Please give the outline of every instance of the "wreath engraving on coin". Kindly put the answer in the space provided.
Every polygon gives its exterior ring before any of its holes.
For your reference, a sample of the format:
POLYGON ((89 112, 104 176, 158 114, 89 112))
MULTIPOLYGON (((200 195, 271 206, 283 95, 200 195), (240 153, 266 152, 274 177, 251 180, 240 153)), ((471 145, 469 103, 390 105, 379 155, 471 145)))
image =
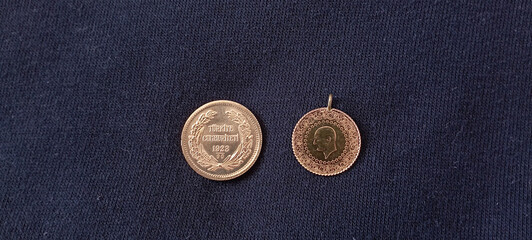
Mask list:
POLYGON ((313 173, 324 176, 330 176, 338 174, 347 170, 356 160, 360 151, 361 141, 360 133, 354 121, 346 114, 339 110, 330 108, 331 99, 330 98, 329 108, 319 108, 311 111, 304 115, 297 123, 292 136, 292 147, 297 160, 304 168, 313 173))
POLYGON ((220 100, 205 104, 193 113, 187 121, 183 130, 181 141, 183 152, 188 163, 197 173, 207 178, 214 180, 227 180, 235 178, 246 172, 254 163, 258 157, 262 142, 261 130, 257 120, 249 110, 243 106, 234 102, 224 100, 220 100))

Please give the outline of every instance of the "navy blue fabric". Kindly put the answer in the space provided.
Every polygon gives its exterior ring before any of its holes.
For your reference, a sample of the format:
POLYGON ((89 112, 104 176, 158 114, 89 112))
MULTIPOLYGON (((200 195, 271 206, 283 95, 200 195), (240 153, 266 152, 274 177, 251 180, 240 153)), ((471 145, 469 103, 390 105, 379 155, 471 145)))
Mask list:
POLYGON ((532 5, 531 1, 342 1, 331 3, 316 1, 287 2, 246 0, 237 2, 215 1, 156 1, 144 2, 106 1, 1 1, 0 8, 0 239, 419 239, 531 239, 532 145, 532 5), (228 182, 214 182, 197 175, 185 162, 179 143, 182 126, 193 111, 204 103, 220 99, 234 100, 246 106, 259 118, 264 136, 263 150, 257 162, 247 174, 228 182), (350 170, 335 177, 319 177, 300 167, 291 150, 291 133, 299 118, 312 109, 325 106, 329 92, 335 95, 334 106, 350 115, 361 129, 363 145, 359 158, 350 170))

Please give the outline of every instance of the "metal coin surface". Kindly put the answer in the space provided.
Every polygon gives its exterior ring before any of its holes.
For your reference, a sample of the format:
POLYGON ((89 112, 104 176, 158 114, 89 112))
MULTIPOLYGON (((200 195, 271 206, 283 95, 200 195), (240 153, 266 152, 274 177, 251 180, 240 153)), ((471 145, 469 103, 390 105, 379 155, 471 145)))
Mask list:
POLYGON ((361 138, 359 130, 352 118, 338 109, 318 108, 307 113, 298 121, 293 132, 292 139, 292 145, 294 153, 298 161, 304 168, 313 173, 324 176, 332 176, 344 172, 353 165, 357 158, 360 151, 361 143, 361 138))
POLYGON ((205 104, 192 113, 186 122, 183 129, 181 137, 181 145, 184 156, 191 168, 203 177, 213 180, 221 181, 233 179, 243 174, 250 169, 257 159, 261 149, 262 141, 262 134, 260 126, 254 115, 247 108, 240 104, 235 102, 224 100, 219 100, 205 104))

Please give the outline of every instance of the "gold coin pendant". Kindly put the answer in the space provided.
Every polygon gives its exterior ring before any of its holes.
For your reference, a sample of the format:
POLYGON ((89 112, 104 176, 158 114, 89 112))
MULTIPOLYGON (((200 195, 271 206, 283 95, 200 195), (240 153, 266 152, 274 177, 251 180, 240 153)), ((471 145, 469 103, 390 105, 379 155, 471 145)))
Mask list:
POLYGON ((331 108, 332 100, 332 95, 330 95, 328 107, 315 109, 307 113, 299 120, 294 129, 292 137, 292 147, 297 160, 304 168, 313 173, 324 176, 332 176, 344 172, 353 165, 357 158, 360 151, 361 143, 361 138, 359 130, 352 118, 340 110, 331 108))

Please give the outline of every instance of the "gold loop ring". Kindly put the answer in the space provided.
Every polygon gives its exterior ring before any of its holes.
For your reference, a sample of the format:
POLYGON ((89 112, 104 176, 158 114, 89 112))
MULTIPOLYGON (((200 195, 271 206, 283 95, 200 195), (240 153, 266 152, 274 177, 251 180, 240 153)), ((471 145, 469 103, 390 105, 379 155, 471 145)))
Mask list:
POLYGON ((332 108, 332 101, 333 95, 331 94, 329 94, 328 101, 328 105, 327 109, 330 111, 332 108))

